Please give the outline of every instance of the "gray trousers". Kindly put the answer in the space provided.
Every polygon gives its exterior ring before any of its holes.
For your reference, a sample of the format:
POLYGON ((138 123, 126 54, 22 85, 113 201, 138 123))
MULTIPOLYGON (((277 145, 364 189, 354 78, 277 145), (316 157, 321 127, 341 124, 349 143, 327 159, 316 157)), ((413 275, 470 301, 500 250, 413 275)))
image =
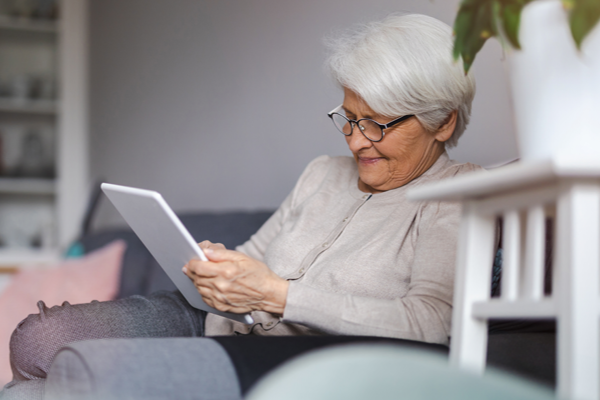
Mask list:
MULTIPOLYGON (((147 340, 151 338, 197 338, 203 336, 206 312, 192 308, 179 292, 159 292, 147 297, 138 296, 112 301, 73 305, 66 303, 48 309, 42 301, 38 303, 40 313, 30 315, 18 325, 11 338, 10 345, 10 359, 14 378, 0 394, 2 398, 17 398, 22 396, 10 396, 11 392, 17 394, 19 386, 26 390, 39 390, 40 386, 32 382, 47 379, 53 391, 58 393, 70 385, 78 385, 79 395, 85 393, 80 391, 82 382, 101 380, 87 388, 90 390, 109 389, 109 380, 125 376, 115 387, 121 395, 129 390, 139 394, 141 398, 152 398, 144 387, 156 392, 157 381, 178 372, 174 368, 182 358, 181 373, 202 369, 202 365, 189 365, 195 361, 207 364, 199 355, 204 347, 210 354, 218 354, 220 350, 215 342, 209 339, 147 340), (94 339, 118 339, 138 339, 130 341, 121 340, 77 343, 94 339), (78 372, 87 371, 87 378, 78 372), (53 371, 49 368, 54 360, 53 371), (156 352, 157 346, 163 350, 156 352)), ((215 377, 210 374, 198 374, 193 376, 195 396, 177 396, 181 398, 231 398, 231 393, 239 393, 237 381, 231 382, 230 393, 226 396, 209 393, 202 395, 203 379, 209 380, 207 387, 214 387, 215 377)), ((230 365, 223 377, 235 376, 234 368, 230 365)), ((221 358, 227 358, 223 349, 221 358)), ((158 390, 165 396, 164 390, 158 390)), ((132 394, 129 398, 137 398, 132 394)))

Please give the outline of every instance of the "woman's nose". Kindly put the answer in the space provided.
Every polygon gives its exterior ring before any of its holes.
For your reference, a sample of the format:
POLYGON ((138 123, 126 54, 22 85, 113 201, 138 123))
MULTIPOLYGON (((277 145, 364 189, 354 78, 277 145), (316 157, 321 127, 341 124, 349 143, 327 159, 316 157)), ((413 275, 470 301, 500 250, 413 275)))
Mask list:
POLYGON ((351 152, 356 153, 360 150, 371 147, 373 143, 365 137, 359 129, 359 128, 355 126, 350 136, 346 136, 347 143, 351 152))

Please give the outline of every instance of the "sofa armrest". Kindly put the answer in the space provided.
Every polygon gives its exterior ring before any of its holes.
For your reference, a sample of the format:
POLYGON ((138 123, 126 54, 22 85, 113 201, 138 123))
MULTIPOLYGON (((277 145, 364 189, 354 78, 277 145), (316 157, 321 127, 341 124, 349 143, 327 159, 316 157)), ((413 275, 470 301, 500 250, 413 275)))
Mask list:
POLYGON ((209 338, 145 338, 141 339, 106 339, 77 342, 63 348, 57 354, 48 374, 46 382, 44 399, 52 400, 111 399, 116 398, 139 399, 185 399, 198 398, 198 392, 202 392, 204 398, 217 399, 241 399, 241 394, 234 368, 225 350, 215 341, 209 338))

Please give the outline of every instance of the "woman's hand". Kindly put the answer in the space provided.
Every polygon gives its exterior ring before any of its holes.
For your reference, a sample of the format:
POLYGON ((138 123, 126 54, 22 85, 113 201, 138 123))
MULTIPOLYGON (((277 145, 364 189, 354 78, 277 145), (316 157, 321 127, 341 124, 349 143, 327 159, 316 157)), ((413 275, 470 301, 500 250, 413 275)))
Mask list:
POLYGON ((221 311, 237 313, 245 313, 258 310, 283 315, 289 283, 275 274, 265 264, 242 253, 226 249, 223 245, 215 244, 205 241, 200 244, 205 254, 210 261, 192 260, 183 268, 184 272, 194 283, 206 304, 221 311))

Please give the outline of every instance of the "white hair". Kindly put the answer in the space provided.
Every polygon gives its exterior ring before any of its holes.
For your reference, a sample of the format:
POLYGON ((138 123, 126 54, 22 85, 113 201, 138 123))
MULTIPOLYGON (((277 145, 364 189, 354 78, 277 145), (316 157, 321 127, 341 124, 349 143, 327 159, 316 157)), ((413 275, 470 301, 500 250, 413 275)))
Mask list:
POLYGON ((475 81, 471 74, 465 76, 462 61, 454 62, 452 58, 452 29, 444 23, 434 18, 423 15, 411 14, 407 15, 391 15, 383 20, 361 25, 337 37, 326 40, 331 52, 327 64, 333 78, 338 84, 355 92, 378 114, 392 118, 413 113, 428 131, 435 132, 446 122, 451 112, 457 110, 457 123, 451 138, 445 143, 449 147, 454 147, 469 122, 472 102, 475 92, 475 81))

